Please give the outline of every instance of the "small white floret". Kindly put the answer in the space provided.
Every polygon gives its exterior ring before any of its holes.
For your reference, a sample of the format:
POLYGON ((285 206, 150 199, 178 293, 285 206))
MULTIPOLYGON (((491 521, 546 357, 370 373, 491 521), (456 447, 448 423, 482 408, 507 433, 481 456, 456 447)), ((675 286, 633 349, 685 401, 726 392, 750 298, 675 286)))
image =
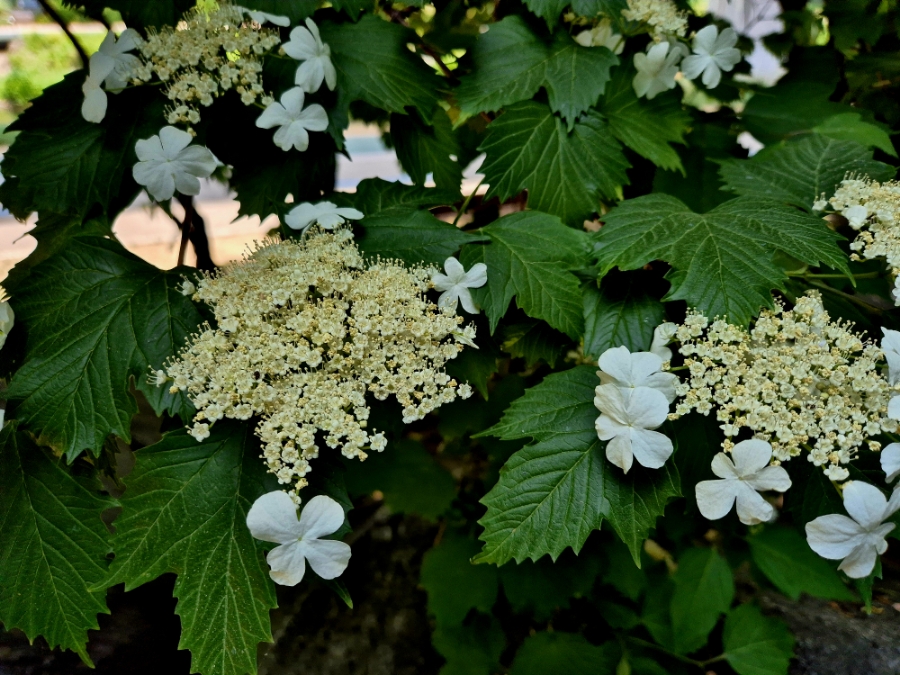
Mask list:
POLYGON ((665 435, 655 431, 666 419, 668 412, 668 401, 660 391, 641 386, 630 389, 620 387, 614 384, 604 384, 596 388, 594 404, 602 414, 596 420, 595 427, 600 440, 609 441, 606 448, 606 455, 609 461, 627 473, 635 460, 644 467, 656 469, 661 467, 671 455, 674 448, 671 440, 665 435))
POLYGON ((483 287, 487 281, 487 266, 483 263, 475 263, 468 272, 456 258, 451 256, 446 259, 444 265, 445 274, 436 271, 432 274, 431 279, 435 289, 442 292, 438 301, 439 306, 452 308, 456 310, 458 303, 462 304, 464 310, 469 313, 476 314, 480 312, 473 300, 469 289, 483 287))
POLYGON ((324 80, 330 90, 334 90, 336 86, 336 71, 330 57, 330 47, 322 42, 318 28, 310 18, 305 20, 306 27, 296 27, 291 32, 289 41, 282 46, 287 55, 302 62, 298 67, 295 77, 295 84, 308 93, 312 93, 318 90, 324 80))
POLYGON ((712 462, 712 470, 721 480, 702 481, 696 485, 697 504, 702 515, 709 520, 717 520, 728 514, 736 503, 738 516, 742 523, 750 525, 771 521, 775 515, 775 508, 760 495, 760 491, 774 490, 780 492, 785 491, 792 485, 787 471, 781 467, 769 466, 772 455, 771 445, 763 440, 751 439, 736 444, 732 450, 733 460, 724 453, 717 453, 712 462))
POLYGON ((682 64, 682 73, 689 79, 693 79, 702 74, 702 83, 709 88, 715 88, 721 82, 721 71, 730 72, 741 59, 741 53, 735 46, 738 36, 732 28, 726 28, 720 33, 715 25, 709 25, 697 32, 693 40, 693 54, 685 58, 682 64))
POLYGON ((158 135, 137 141, 135 148, 139 161, 133 168, 133 177, 138 184, 145 186, 149 194, 157 201, 164 201, 173 197, 175 191, 187 195, 198 195, 200 190, 200 183, 198 179, 210 176, 217 166, 215 158, 207 148, 199 146, 191 146, 192 136, 186 132, 168 125, 162 129, 158 135))
POLYGON ((293 208, 285 217, 285 224, 295 230, 303 231, 315 222, 325 229, 331 230, 348 220, 361 220, 365 215, 356 209, 348 207, 339 207, 330 201, 323 201, 315 204, 307 202, 302 203, 293 208))
POLYGON ((660 42, 649 47, 646 53, 638 53, 634 55, 634 63, 637 73, 633 79, 633 88, 638 97, 654 98, 658 94, 673 88, 675 84, 675 78, 679 70, 678 64, 682 56, 681 51, 671 46, 669 42, 660 42))
POLYGON ((807 540, 811 548, 824 558, 842 561, 838 568, 852 578, 863 578, 871 574, 879 556, 887 550, 888 546, 885 536, 895 528, 895 523, 884 522, 900 509, 900 488, 895 489, 889 501, 878 488, 863 482, 854 481, 846 484, 843 489, 843 503, 850 517, 839 514, 820 516, 806 525, 807 540))
POLYGON ((312 498, 303 509, 298 520, 296 504, 286 492, 274 491, 263 495, 256 500, 247 514, 247 525, 253 537, 264 541, 281 544, 267 553, 267 561, 270 567, 270 577, 279 585, 296 586, 303 578, 307 560, 315 573, 324 579, 334 579, 344 572, 351 556, 350 545, 340 541, 321 539, 338 531, 344 521, 344 512, 340 504, 328 496, 320 495, 312 498))
POLYGON ((271 102, 256 121, 256 127, 268 129, 279 127, 273 136, 276 145, 286 151, 294 148, 302 152, 309 147, 309 131, 325 131, 329 125, 326 110, 320 104, 312 104, 304 109, 305 95, 301 87, 294 87, 283 93, 279 102, 271 102))

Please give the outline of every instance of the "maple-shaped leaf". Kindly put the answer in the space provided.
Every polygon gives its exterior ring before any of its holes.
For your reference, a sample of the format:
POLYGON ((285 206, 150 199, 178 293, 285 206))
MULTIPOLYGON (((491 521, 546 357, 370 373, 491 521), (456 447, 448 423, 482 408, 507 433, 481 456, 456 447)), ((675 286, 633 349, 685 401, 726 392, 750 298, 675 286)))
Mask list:
POLYGON ((114 501, 100 494, 100 484, 95 475, 75 477, 65 464, 37 446, 13 421, 6 424, 0 432, 0 620, 6 629, 19 628, 31 641, 41 634, 52 648, 58 646, 75 651, 87 663, 91 663, 86 649, 87 631, 98 628, 97 613, 109 613, 105 601, 108 555, 111 549, 108 530, 101 519, 102 510, 115 506, 114 501))
POLYGON ((192 301, 179 292, 180 273, 162 271, 126 251, 118 242, 95 236, 74 237, 67 245, 33 268, 20 284, 8 289, 12 295, 19 324, 27 331, 25 361, 11 381, 5 397, 17 401, 16 417, 44 443, 73 460, 86 448, 97 454, 110 433, 126 440, 130 438, 130 421, 137 408, 128 387, 132 376, 157 410, 185 414, 188 409, 184 397, 147 383, 151 367, 158 370, 166 359, 176 353, 203 319, 192 301))
POLYGON ((486 137, 479 148, 487 154, 481 169, 490 187, 485 198, 497 197, 506 200, 527 189, 529 208, 560 216, 567 224, 579 227, 600 208, 600 198, 615 199, 628 180, 625 172, 630 166, 604 119, 597 112, 588 112, 569 132, 561 119, 545 104, 529 101, 512 105, 488 126, 486 137))
POLYGON ((842 238, 827 227, 823 220, 775 201, 745 198, 732 199, 703 214, 695 213, 675 197, 662 194, 652 194, 623 202, 604 218, 605 225, 596 235, 596 250, 602 275, 614 267, 624 270, 637 269, 655 260, 665 261, 673 267, 666 277, 672 283, 667 300, 683 300, 709 317, 727 317, 731 323, 746 325, 761 307, 772 307, 772 289, 782 289, 787 276, 774 260, 776 252, 784 252, 810 265, 824 264, 849 274, 847 256, 836 244, 842 238))

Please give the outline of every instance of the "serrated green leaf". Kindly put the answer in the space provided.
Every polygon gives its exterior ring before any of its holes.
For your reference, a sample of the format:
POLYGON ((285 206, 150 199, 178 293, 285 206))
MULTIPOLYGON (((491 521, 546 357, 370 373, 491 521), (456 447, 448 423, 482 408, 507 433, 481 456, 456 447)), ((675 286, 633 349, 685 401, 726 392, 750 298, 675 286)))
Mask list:
POLYGON ((684 135, 688 130, 690 117, 681 104, 679 97, 674 94, 664 93, 651 100, 638 98, 634 92, 632 82, 635 72, 631 66, 624 66, 616 69, 599 106, 599 110, 606 118, 611 132, 622 143, 661 168, 684 172, 681 160, 671 143, 685 144, 684 135))
POLYGON ((842 238, 828 228, 823 220, 775 202, 746 198, 733 199, 702 215, 693 212, 676 198, 661 194, 652 194, 623 202, 605 217, 605 226, 596 234, 599 265, 603 273, 616 266, 624 270, 637 269, 654 260, 664 260, 674 267, 667 277, 671 285, 667 300, 683 300, 709 317, 726 316, 732 323, 746 325, 761 307, 772 307, 771 289, 782 289, 787 274, 774 263, 774 253, 781 251, 812 265, 825 264, 849 274, 847 257, 836 244, 842 238))
POLYGON ((414 107, 423 119, 430 119, 437 100, 436 90, 440 81, 433 71, 419 57, 408 50, 405 44, 415 40, 415 34, 408 29, 374 15, 364 15, 356 24, 323 22, 319 25, 322 39, 330 47, 332 60, 338 75, 338 92, 337 117, 346 117, 350 102, 360 100, 390 113, 406 114, 406 107, 414 107))
POLYGON ((592 644, 579 634, 560 632, 540 632, 528 637, 519 649, 509 671, 510 675, 615 675, 617 665, 621 657, 621 650, 615 642, 608 642, 598 646, 592 644))
POLYGON ((599 528, 604 516, 611 509, 605 494, 604 478, 607 471, 603 447, 593 430, 587 432, 559 435, 526 447, 512 455, 501 470, 499 483, 481 500, 488 512, 478 522, 485 529, 480 538, 485 542, 484 550, 475 558, 476 562, 503 564, 510 560, 520 562, 528 558, 537 560, 547 553, 554 560, 569 546, 577 554, 592 531, 599 528))
POLYGON ((725 188, 746 197, 779 201, 809 209, 823 194, 829 198, 847 173, 865 174, 876 180, 886 180, 893 176, 895 169, 872 158, 872 153, 863 146, 846 140, 838 140, 817 134, 810 134, 794 142, 784 143, 750 159, 744 160, 726 160, 721 162, 720 175, 726 184, 725 188))
MULTIPOLYGON (((100 18, 105 7, 121 13, 128 25, 134 27, 158 27, 166 25, 172 26, 176 25, 182 14, 194 7, 196 0, 154 0, 150 3, 146 0, 79 0, 77 4, 84 6, 89 15, 100 18)), ((249 0, 248 7, 255 1, 249 0)))
POLYGON ((501 354, 494 346, 493 342, 482 340, 479 349, 466 349, 446 365, 446 372, 459 381, 467 382, 477 390, 486 401, 489 397, 488 382, 491 376, 498 371, 498 359, 501 354))
POLYGON ((572 0, 571 6, 574 13, 579 16, 586 17, 594 17, 602 14, 608 17, 616 18, 620 16, 622 10, 627 9, 627 0, 572 0))
POLYGON ((446 659, 446 663, 440 671, 440 675, 490 675, 497 671, 499 660, 506 642, 505 635, 496 617, 478 614, 469 622, 464 625, 437 626, 432 637, 432 642, 436 650, 446 659))
POLYGON ((11 288, 18 319, 28 330, 25 362, 13 377, 6 395, 19 402, 16 417, 44 443, 73 460, 86 448, 97 454, 109 433, 129 440, 131 417, 138 409, 129 392, 129 379, 133 376, 158 409, 183 410, 184 402, 166 391, 155 391, 147 384, 150 368, 157 369, 182 346, 202 320, 193 303, 176 289, 182 279, 177 273, 161 271, 128 252, 117 242, 97 237, 79 237, 32 270, 19 287, 11 288))
POLYGON ((92 663, 86 649, 87 631, 98 628, 97 613, 109 613, 105 600, 108 555, 111 550, 108 531, 100 516, 102 511, 115 505, 115 501, 100 495, 100 485, 96 477, 75 477, 63 464, 35 445, 26 434, 17 430, 15 422, 9 422, 0 432, 0 586, 0 620, 6 629, 19 628, 32 641, 40 634, 51 647, 75 650, 86 664, 92 663))
POLYGON ((338 193, 333 196, 339 201, 344 199, 347 205, 354 206, 368 216, 385 215, 393 213, 404 213, 411 209, 430 208, 438 206, 450 206, 460 199, 458 191, 407 185, 399 182, 391 182, 378 178, 364 179, 357 187, 356 194, 338 193))
POLYGON ((584 340, 584 354, 597 360, 604 351, 614 347, 625 346, 632 352, 649 350, 655 327, 664 321, 664 311, 662 303, 645 292, 635 288, 632 283, 600 289, 592 282, 583 287, 583 308, 585 325, 584 340))
POLYGON ((572 132, 568 133, 562 120, 554 115, 547 105, 535 102, 525 102, 512 105, 488 126, 486 137, 479 149, 487 154, 481 169, 490 187, 485 198, 498 197, 502 202, 528 189, 528 207, 558 216, 568 224, 579 227, 598 210, 601 198, 614 199, 628 180, 625 172, 629 165, 607 124, 597 112, 590 112, 574 125, 572 132))
POLYGON ((437 188, 459 191, 462 178, 463 167, 458 163, 460 148, 447 113, 439 106, 428 124, 423 123, 414 115, 391 115, 391 135, 399 161, 414 183, 420 185, 424 184, 430 172, 437 188))
POLYGON ((209 438, 199 443, 182 429, 166 435, 161 442, 138 451, 135 471, 125 479, 127 489, 121 501, 124 510, 116 523, 117 533, 113 541, 116 554, 109 584, 124 583, 128 591, 166 573, 178 574, 174 594, 178 599, 176 610, 181 619, 182 633, 179 648, 191 650, 191 671, 211 675, 239 675, 256 672, 257 644, 271 639, 269 610, 276 606, 273 582, 269 581, 262 543, 254 540, 246 526, 246 515, 254 499, 268 491, 266 470, 250 425, 220 421, 215 425, 209 438))
POLYGON ((499 572, 505 595, 513 610, 518 613, 529 612, 533 613, 535 621, 540 622, 549 620, 556 609, 568 607, 571 599, 589 595, 600 569, 601 559, 597 556, 564 554, 553 563, 544 557, 536 562, 524 561, 519 564, 507 564, 500 567, 499 572))
POLYGON ((490 245, 465 247, 461 260, 467 269, 477 262, 483 262, 487 267, 488 280, 484 287, 473 289, 473 298, 485 311, 489 319, 492 333, 506 312, 511 300, 515 295, 518 306, 531 317, 544 320, 553 327, 573 337, 579 336, 583 329, 583 321, 579 283, 577 277, 569 271, 584 266, 588 250, 587 238, 584 233, 566 227, 556 218, 543 213, 531 212, 520 212, 503 217, 478 232, 490 238, 490 245))
POLYGON ((565 335, 549 327, 546 323, 538 321, 508 325, 503 331, 502 348, 512 356, 524 358, 528 368, 541 361, 545 361, 550 367, 555 367, 557 360, 565 354, 570 344, 565 335))
POLYGON ((361 12, 367 9, 374 9, 374 2, 371 0, 332 0, 332 5, 336 10, 345 12, 351 19, 356 20, 361 12))
POLYGON ((550 439, 557 435, 582 433, 587 429, 593 429, 594 420, 600 415, 593 405, 594 388, 600 383, 594 366, 579 366, 566 371, 549 375, 538 385, 525 391, 525 395, 515 400, 506 410, 501 420, 492 427, 480 433, 476 437, 493 436, 506 440, 529 438, 539 441, 550 439))
POLYGON ((753 605, 744 604, 730 612, 725 622, 723 638, 725 658, 731 667, 740 675, 787 675, 790 661, 793 651, 794 640, 786 625, 781 621, 766 617, 753 605))
POLYGON ((794 529, 786 526, 770 526, 748 538, 753 561, 779 590, 794 601, 803 593, 830 600, 852 601, 856 597, 843 583, 833 564, 815 554, 809 547, 804 537, 794 529))
POLYGON ((734 597, 735 589, 731 570, 726 561, 711 548, 693 548, 686 551, 678 560, 678 568, 673 578, 675 589, 671 601, 671 613, 674 647, 677 653, 691 653, 704 645, 709 634, 720 618, 728 610, 734 597))
POLYGON ((349 465, 346 477, 348 488, 353 494, 370 494, 377 490, 383 493, 385 503, 392 511, 417 514, 431 520, 437 520, 450 506, 456 495, 456 483, 450 474, 438 465, 422 444, 411 440, 401 440, 389 443, 387 449, 380 453, 371 452, 365 462, 353 461, 349 465))
POLYGON ((364 234, 356 239, 360 250, 366 256, 380 256, 386 258, 397 258, 409 264, 425 263, 442 267, 445 260, 456 253, 463 244, 484 241, 483 237, 470 234, 436 218, 426 210, 408 209, 404 211, 393 209, 388 212, 364 218, 360 223, 364 230, 364 234))
MULTIPOLYGON (((559 33, 549 42, 537 36, 519 16, 511 15, 492 25, 480 38, 473 49, 474 72, 463 77, 456 94, 463 116, 468 117, 483 112, 492 112, 514 103, 531 99, 542 86, 547 91, 551 109, 567 120, 570 130, 576 118, 595 104, 605 89, 611 67, 619 63, 619 59, 606 48, 589 48, 581 46, 565 33, 559 33)), ((556 0, 531 0, 530 9, 554 22, 559 13, 556 0)))
POLYGON ((875 147, 892 156, 897 156, 889 135, 883 127, 863 120, 861 114, 854 112, 848 112, 839 114, 829 118, 812 129, 814 132, 834 139, 854 142, 866 147, 875 147))
POLYGON ((536 15, 546 20, 547 24, 552 27, 556 24, 560 14, 569 4, 569 0, 524 0, 527 7, 536 15))
POLYGON ((478 542, 449 529, 445 534, 439 545, 427 552, 423 559, 419 584, 428 592, 428 612, 435 617, 437 624, 442 627, 461 624, 471 610, 475 609, 489 614, 496 599, 499 585, 496 567, 471 564, 471 559, 479 552, 478 542))
POLYGON ((134 90, 110 97, 108 121, 102 125, 85 122, 80 112, 84 71, 75 71, 59 83, 48 88, 7 130, 21 132, 4 156, 3 173, 6 180, 0 188, 0 202, 19 219, 24 219, 32 212, 64 214, 76 218, 83 217, 95 204, 111 216, 129 204, 140 191, 132 177, 131 168, 136 161, 134 146, 137 140, 157 133, 163 121, 163 103, 145 91, 134 90))
POLYGON ((489 510, 479 522, 486 530, 481 536, 486 546, 476 561, 502 564, 509 560, 537 559, 548 553, 554 561, 567 546, 577 553, 592 530, 597 529, 605 516, 627 546, 638 566, 642 542, 661 514, 668 499, 679 494, 680 485, 674 467, 625 475, 606 460, 602 443, 598 439, 593 425, 599 414, 593 404, 594 389, 599 382, 594 367, 582 366, 550 375, 511 405, 499 423, 478 436, 492 435, 508 440, 530 437, 539 442, 515 453, 501 470, 500 480, 482 500, 489 510))
POLYGON ((834 115, 853 111, 851 107, 828 100, 835 88, 834 82, 820 82, 795 78, 786 78, 773 87, 757 91, 747 104, 743 112, 742 117, 749 131, 758 139, 764 143, 769 144, 800 132, 808 132, 834 115))

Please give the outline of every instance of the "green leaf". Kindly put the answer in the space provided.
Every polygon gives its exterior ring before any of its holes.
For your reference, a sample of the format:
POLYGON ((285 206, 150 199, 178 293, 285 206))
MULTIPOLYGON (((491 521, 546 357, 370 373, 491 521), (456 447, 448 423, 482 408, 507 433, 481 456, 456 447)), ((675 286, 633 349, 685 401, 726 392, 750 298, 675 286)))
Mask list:
POLYGON ((485 543, 484 550, 475 558, 475 562, 502 564, 512 559, 519 563, 527 558, 537 560, 547 553, 554 560, 569 546, 577 555, 591 531, 598 529, 610 505, 605 495, 604 477, 608 472, 602 446, 594 431, 577 434, 559 435, 526 447, 512 455, 501 470, 499 481, 481 501, 487 508, 487 514, 478 521, 484 529, 481 538, 485 543))
POLYGON ((590 593, 600 569, 601 560, 598 556, 565 554, 554 563, 545 558, 536 562, 524 561, 519 564, 507 564, 500 567, 500 579, 503 585, 505 595, 514 612, 532 612, 536 622, 548 621, 556 609, 568 607, 571 599, 585 596, 590 593))
POLYGON ((599 384, 595 366, 579 366, 566 371, 549 375, 538 385, 527 390, 524 396, 517 399, 508 407, 501 420, 494 426, 480 433, 476 437, 493 436, 506 440, 529 438, 539 441, 551 439, 559 435, 581 434, 587 430, 593 430, 595 421, 599 414, 593 404, 594 390, 599 384))
POLYGON ((184 411, 184 401, 146 383, 150 368, 159 369, 166 358, 176 353, 202 320, 193 303, 176 289, 181 279, 177 273, 161 271, 128 252, 117 242, 97 237, 79 237, 32 270, 19 287, 11 288, 18 319, 28 330, 25 362, 14 376, 6 393, 8 398, 21 401, 17 407, 16 417, 37 434, 40 442, 66 454, 71 461, 87 448, 97 455, 105 438, 112 433, 126 440, 130 439, 130 419, 138 409, 129 392, 129 379, 133 376, 159 412, 165 409, 184 411))
POLYGON ((406 44, 415 40, 415 34, 410 30, 368 13, 356 23, 341 23, 321 22, 320 29, 322 40, 330 46, 333 63, 338 75, 338 115, 346 117, 350 102, 359 100, 391 113, 405 114, 408 106, 417 109, 422 119, 430 120, 437 100, 436 89, 440 81, 433 71, 422 60, 407 49, 406 44))
POLYGON ((621 657, 621 650, 615 642, 608 642, 598 646, 592 644, 579 634, 560 632, 539 632, 527 638, 519 649, 509 671, 510 675, 615 675, 617 665, 621 657))
POLYGON ((540 361, 545 361, 550 367, 555 367, 557 360, 565 354, 570 343, 564 335, 549 327, 546 323, 537 321, 508 325, 503 331, 502 349, 512 356, 524 358, 526 363, 526 367, 531 367, 540 361))
MULTIPOLYGON (((595 104, 605 89, 611 67, 619 64, 619 59, 606 48, 589 48, 581 46, 565 33, 558 33, 550 43, 536 36, 520 16, 510 15, 496 23, 490 24, 487 32, 480 36, 473 50, 474 72, 462 77, 456 95, 464 119, 482 112, 493 112, 514 103, 531 99, 542 86, 547 90, 551 109, 567 120, 570 130, 576 118, 595 104)), ((558 0, 531 0, 530 9, 554 22, 559 13, 558 0)))
POLYGON ((33 211, 58 213, 80 218, 96 205, 111 215, 129 205, 140 189, 131 176, 131 168, 136 161, 134 146, 137 140, 156 134, 163 123, 162 101, 145 91, 132 90, 110 98, 108 119, 102 126, 85 121, 80 114, 84 70, 69 75, 61 82, 48 88, 7 130, 21 132, 4 156, 3 173, 6 180, 0 188, 0 202, 19 219, 24 219, 33 211))
POLYGON ((506 642, 505 634, 496 618, 478 613, 471 622, 461 625, 438 625, 432 637, 432 642, 436 650, 446 659, 446 663, 440 671, 440 675, 490 675, 497 671, 500 657, 506 642))
POLYGON ((572 337, 578 337, 583 329, 581 293, 577 277, 569 271, 585 265, 588 251, 586 234, 566 227, 556 218, 543 213, 531 212, 519 212, 501 218, 478 232, 490 238, 490 245, 465 248, 461 260, 467 269, 477 262, 486 263, 488 280, 484 287, 474 289, 473 298, 485 311, 489 319, 492 333, 506 312, 511 300, 515 295, 519 307, 530 317, 544 320, 553 327, 572 337))
POLYGON ((486 546, 475 561, 502 564, 509 560, 538 559, 547 553, 555 560, 569 545, 577 554, 591 531, 598 528, 605 516, 630 550, 635 563, 639 565, 642 542, 661 514, 668 499, 679 494, 680 484, 674 468, 624 474, 607 461, 593 425, 599 414, 593 404, 594 389, 598 383, 594 367, 583 366, 550 375, 511 405, 499 423, 478 436, 493 435, 506 440, 531 437, 539 442, 515 453, 501 470, 500 480, 482 500, 489 510, 479 522, 485 530, 481 537, 486 546))
POLYGON ((747 160, 732 159, 721 162, 720 174, 726 185, 726 189, 747 197, 779 201, 809 209, 822 194, 829 198, 847 173, 866 174, 876 180, 887 180, 893 176, 895 168, 872 159, 872 153, 861 145, 847 140, 837 140, 813 133, 793 142, 783 143, 747 160))
POLYGON ((631 66, 616 68, 598 109, 606 118, 611 132, 622 143, 661 168, 684 172, 681 160, 671 143, 685 143, 684 138, 690 123, 690 117, 681 104, 678 95, 665 93, 650 100, 637 98, 632 83, 635 72, 631 66))
POLYGON ((833 116, 813 128, 814 132, 834 139, 854 142, 866 147, 875 147, 896 158, 897 154, 890 139, 890 135, 879 125, 864 121, 859 113, 853 112, 848 112, 833 116))
POLYGON ((344 11, 351 19, 356 20, 360 13, 365 10, 374 8, 374 3, 370 0, 332 0, 332 6, 338 11, 344 11))
POLYGON ((97 613, 109 613, 105 601, 109 534, 100 516, 102 511, 115 505, 113 500, 100 495, 100 484, 95 475, 76 478, 64 465, 34 444, 27 434, 17 430, 15 422, 9 422, 0 432, 0 589, 0 620, 6 630, 18 627, 32 641, 41 634, 52 648, 59 647, 76 651, 85 663, 92 665, 86 649, 87 630, 98 629, 97 613))
POLYGON ((438 106, 429 124, 422 123, 416 115, 391 115, 391 135, 399 161, 414 183, 421 185, 425 183, 428 173, 432 174, 434 182, 438 188, 459 191, 462 178, 463 167, 457 161, 461 151, 458 140, 454 134, 450 120, 446 112, 438 106))
POLYGON ((556 24, 560 14, 565 8, 569 4, 569 0, 525 0, 525 3, 534 14, 546 20, 548 26, 552 26, 556 24))
POLYGON ((168 434, 158 443, 138 451, 135 471, 126 479, 127 489, 121 501, 124 510, 116 522, 115 553, 109 584, 124 583, 128 591, 166 573, 177 573, 174 595, 178 598, 176 611, 181 619, 182 633, 179 648, 192 651, 191 670, 206 675, 239 675, 256 672, 257 643, 272 640, 268 611, 276 606, 274 589, 263 554, 265 545, 253 539, 246 525, 246 516, 253 501, 267 490, 267 473, 250 425, 218 421, 208 439, 198 443, 182 429, 168 434))
MULTIPOLYGON (((142 27, 158 27, 166 25, 175 26, 183 14, 193 8, 196 0, 154 0, 150 2, 143 0, 79 0, 78 5, 83 5, 91 16, 96 17, 101 16, 103 9, 108 8, 120 12, 128 25, 135 28, 142 27)), ((254 6, 254 0, 248 0, 247 6, 254 6)))
POLYGON ((422 444, 411 440, 401 440, 389 443, 387 449, 380 453, 371 452, 365 462, 354 460, 348 463, 346 479, 349 490, 355 494, 370 494, 377 490, 384 494, 384 502, 392 511, 418 514, 430 520, 437 520, 450 506, 457 493, 456 484, 451 475, 437 463, 422 444))
POLYGON ((501 354, 492 343, 482 340, 479 349, 466 349, 447 364, 446 369, 449 374, 459 381, 467 382, 477 390, 486 401, 489 397, 488 382, 491 376, 498 371, 498 358, 501 354))
POLYGON ((801 132, 808 132, 831 117, 839 114, 854 111, 851 107, 828 100, 835 88, 834 81, 826 82, 801 79, 799 75, 793 78, 786 77, 773 87, 756 91, 746 106, 742 117, 749 131, 763 143, 770 144, 801 132))
POLYGON ((391 182, 378 178, 369 178, 359 183, 355 194, 337 193, 334 198, 360 210, 367 216, 386 215, 393 213, 405 213, 410 209, 428 208, 453 205, 459 198, 459 191, 405 185, 399 182, 391 182))
POLYGON ((360 251, 367 256, 380 256, 384 258, 397 258, 409 264, 425 263, 442 267, 445 260, 456 253, 463 244, 481 241, 485 238, 470 234, 436 218, 426 210, 409 209, 404 211, 392 209, 380 215, 368 216, 360 222, 365 232, 357 240, 360 251))
POLYGON ((632 352, 649 350, 654 330, 665 318, 662 302, 636 287, 632 281, 620 285, 607 283, 601 290, 593 282, 583 286, 583 309, 585 325, 584 340, 584 354, 596 360, 604 352, 612 347, 625 346, 632 352))
POLYGON ((494 567, 471 564, 471 558, 479 552, 478 542, 448 529, 438 546, 428 551, 423 558, 419 584, 428 592, 428 612, 435 617, 438 626, 443 627, 461 624, 471 610, 475 609, 489 614, 497 597, 498 587, 498 574, 494 567))
POLYGON ((781 251, 812 265, 825 264, 849 274, 847 257, 836 244, 841 237, 829 229, 822 220, 776 202, 747 198, 733 199, 702 215, 693 212, 676 198, 661 194, 652 194, 623 202, 605 217, 605 225, 596 236, 600 270, 604 274, 615 266, 625 270, 637 269, 654 260, 664 260, 674 267, 667 277, 671 284, 667 300, 683 300, 709 317, 726 316, 732 323, 746 325, 761 307, 772 307, 771 289, 782 289, 787 274, 773 262, 775 253, 781 251))
POLYGON ((726 618, 723 637, 725 657, 730 666, 740 675, 787 675, 793 651, 794 640, 786 625, 778 620, 766 617, 753 605, 745 604, 734 609, 726 618))
POLYGON ((671 614, 675 651, 682 653, 691 653, 704 645, 709 634, 718 621, 720 615, 728 611, 734 597, 735 589, 731 570, 726 561, 713 550, 708 548, 693 548, 686 551, 678 560, 678 568, 674 576, 675 589, 671 602, 671 614))
POLYGON ((481 169, 490 187, 485 198, 498 197, 502 202, 528 189, 528 208, 556 215, 569 224, 580 228, 599 208, 601 198, 614 199, 619 195, 621 186, 629 182, 625 170, 630 167, 608 125, 598 113, 590 112, 574 125, 573 131, 568 134, 562 120, 555 116, 547 105, 535 102, 525 102, 512 105, 488 126, 486 137, 479 149, 487 154, 481 169))
POLYGON ((747 538, 754 562, 778 589, 791 599, 797 600, 802 593, 830 600, 854 601, 855 595, 846 587, 832 564, 815 554, 809 547, 804 537, 793 528, 784 526, 770 526, 747 538))

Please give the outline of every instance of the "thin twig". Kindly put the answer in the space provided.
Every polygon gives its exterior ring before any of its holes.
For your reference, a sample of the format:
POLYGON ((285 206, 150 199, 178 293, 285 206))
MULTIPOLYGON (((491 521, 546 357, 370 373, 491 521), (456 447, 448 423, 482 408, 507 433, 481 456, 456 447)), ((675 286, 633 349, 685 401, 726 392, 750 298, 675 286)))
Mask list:
POLYGON ((82 62, 83 67, 87 69, 89 62, 89 58, 83 47, 77 40, 75 36, 70 30, 67 24, 53 7, 49 4, 48 0, 37 0, 47 15, 51 17, 61 28, 73 45, 78 53, 82 62))
MULTIPOLYGON (((419 45, 423 52, 434 60, 442 72, 448 79, 456 81, 456 77, 443 61, 438 53, 431 47, 422 40, 419 45)), ((407 28, 411 29, 406 19, 402 13, 390 6, 384 8, 393 22, 407 28)))
POLYGON ((477 184, 475 188, 465 199, 452 223, 455 228, 458 224, 458 222, 462 216, 466 212, 471 201, 484 181, 486 177, 482 177, 481 181, 477 184))
POLYGON ((181 201, 185 209, 185 214, 183 222, 179 223, 181 230, 181 239, 177 262, 177 266, 181 267, 184 263, 188 241, 193 225, 193 218, 194 208, 192 199, 181 201))

